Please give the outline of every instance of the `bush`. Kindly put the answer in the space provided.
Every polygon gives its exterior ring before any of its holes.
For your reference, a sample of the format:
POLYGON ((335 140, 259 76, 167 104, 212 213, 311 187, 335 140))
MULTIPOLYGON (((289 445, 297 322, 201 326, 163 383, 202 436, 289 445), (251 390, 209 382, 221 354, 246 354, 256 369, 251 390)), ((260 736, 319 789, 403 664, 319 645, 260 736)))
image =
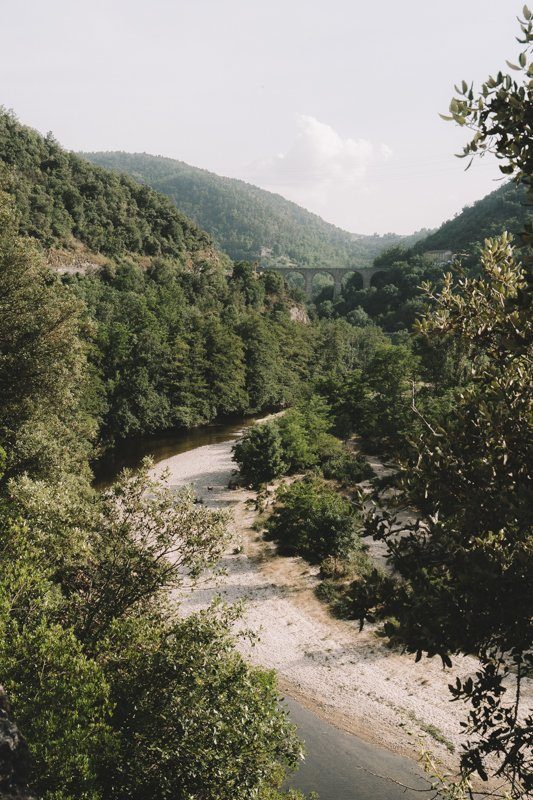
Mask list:
POLYGON ((354 504, 326 485, 322 480, 315 478, 305 478, 278 489, 275 509, 267 525, 267 530, 270 537, 276 541, 281 553, 301 555, 311 563, 319 563, 330 556, 337 560, 347 558, 351 552, 361 547, 358 531, 360 523, 360 515, 354 504))
POLYGON ((108 658, 113 692, 116 702, 113 724, 120 732, 120 751, 102 777, 105 798, 109 800, 170 800, 174 798, 202 798, 206 800, 244 800, 251 797, 264 797, 263 793, 281 785, 287 770, 296 768, 300 753, 300 745, 284 711, 279 706, 274 674, 249 667, 236 652, 229 629, 234 615, 230 612, 209 610, 168 625, 156 619, 129 620, 122 624, 108 658))
POLYGON ((332 455, 321 464, 321 469, 323 476, 327 479, 336 480, 347 483, 356 483, 373 478, 374 473, 370 465, 363 456, 352 454, 343 450, 340 452, 332 455))
POLYGON ((239 465, 242 477, 253 485, 257 486, 282 474, 291 474, 319 467, 326 478, 353 483, 372 477, 374 473, 364 459, 347 453, 339 439, 329 433, 331 426, 329 407, 321 397, 313 396, 307 402, 287 411, 282 417, 249 429, 234 447, 234 458, 239 465))
POLYGON ((256 487, 273 479, 284 473, 286 469, 281 439, 277 425, 273 423, 266 423, 249 428, 238 442, 233 447, 234 460, 238 463, 242 477, 252 485, 256 487))

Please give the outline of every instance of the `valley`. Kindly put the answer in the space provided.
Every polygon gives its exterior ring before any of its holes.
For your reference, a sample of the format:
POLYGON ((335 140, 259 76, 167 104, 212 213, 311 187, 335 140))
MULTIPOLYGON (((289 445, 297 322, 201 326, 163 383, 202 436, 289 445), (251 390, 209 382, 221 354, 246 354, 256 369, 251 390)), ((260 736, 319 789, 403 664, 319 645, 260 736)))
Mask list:
MULTIPOLYGON (((19 107, 30 120, 61 119, 68 148, 0 107, 0 800, 318 800, 469 800, 525 800, 533 794, 533 484, 531 470, 533 375, 533 169, 533 13, 526 5, 518 18, 520 53, 478 87, 462 79, 439 122, 460 133, 464 173, 482 158, 504 181, 494 192, 479 173, 457 176, 434 123, 439 63, 475 48, 486 13, 461 7, 461 33, 450 8, 423 7, 440 34, 410 35, 417 23, 401 9, 324 8, 308 3, 297 21, 290 6, 248 4, 234 20, 227 4, 155 4, 153 8, 58 8, 53 0, 38 18, 13 5, 18 36, 4 36, 11 81, 40 85, 38 104, 24 86, 19 107), (439 217, 452 217, 431 230, 364 236, 358 230, 414 229, 439 217), (256 176, 261 187, 189 165, 218 164, 222 173, 256 176), (359 69, 340 70, 336 54, 354 64, 367 37, 371 48, 359 69), (311 21, 318 10, 323 41, 314 49, 311 21), (94 77, 105 65, 92 112, 87 116, 94 77), (314 97, 322 97, 331 119, 315 117, 314 97), (371 21, 368 37, 352 36, 364 15, 371 21), (265 108, 285 97, 285 120, 265 108), (90 45, 90 73, 77 58, 90 45), (152 155, 162 149, 187 160, 152 155), (287 29, 291 47, 277 48, 287 29), (26 69, 28 51, 40 69, 26 69), (200 14, 197 39, 189 29, 200 14)), ((480 49, 468 72, 486 62, 480 49)))

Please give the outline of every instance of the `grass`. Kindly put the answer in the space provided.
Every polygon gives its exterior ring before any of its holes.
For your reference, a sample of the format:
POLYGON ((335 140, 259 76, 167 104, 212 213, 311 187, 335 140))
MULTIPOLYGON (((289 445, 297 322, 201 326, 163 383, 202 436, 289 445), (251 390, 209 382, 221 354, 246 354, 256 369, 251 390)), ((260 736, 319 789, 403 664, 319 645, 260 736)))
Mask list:
POLYGON ((409 717, 419 728, 430 736, 436 741, 444 745, 452 755, 455 751, 455 748, 452 742, 444 736, 441 730, 434 725, 429 723, 426 723, 418 718, 413 712, 408 712, 409 717))

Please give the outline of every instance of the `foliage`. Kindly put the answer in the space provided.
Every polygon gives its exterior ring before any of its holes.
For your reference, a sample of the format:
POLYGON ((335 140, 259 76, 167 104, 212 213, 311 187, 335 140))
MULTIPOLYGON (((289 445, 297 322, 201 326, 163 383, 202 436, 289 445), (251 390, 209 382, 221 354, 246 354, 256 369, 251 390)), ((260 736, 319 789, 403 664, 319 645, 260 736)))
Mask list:
POLYGON ((330 410, 324 399, 318 395, 314 395, 294 408, 289 410, 276 421, 280 434, 283 451, 283 457, 286 464, 286 474, 302 471, 321 464, 332 452, 337 452, 339 444, 329 433, 332 426, 330 410))
POLYGON ((98 402, 90 402, 86 349, 80 341, 82 326, 80 304, 47 268, 37 250, 25 239, 17 235, 17 220, 9 197, 0 192, 0 397, 0 440, 8 454, 4 480, 24 472, 33 475, 47 474, 51 478, 74 468, 82 471, 97 429, 92 415, 99 412, 98 402))
POLYGON ((267 483, 284 473, 285 468, 281 438, 277 426, 267 423, 250 427, 235 445, 233 449, 234 459, 238 464, 243 478, 251 484, 256 487, 263 483, 267 483))
POLYGON ((526 222, 529 214, 526 202, 526 194, 524 187, 516 186, 514 182, 508 181, 502 186, 471 205, 463 208, 461 212, 443 224, 423 241, 414 245, 412 252, 421 254, 427 251, 450 250, 455 253, 472 253, 468 262, 475 268, 478 261, 479 250, 486 238, 495 237, 506 231, 518 235, 526 222))
POLYGON ((345 372, 340 379, 327 379, 319 385, 320 390, 331 404, 337 428, 346 436, 355 431, 370 448, 376 448, 392 454, 404 452, 415 423, 411 407, 411 397, 413 382, 418 376, 418 362, 408 340, 402 344, 381 343, 376 346, 373 354, 362 367, 345 372))
POLYGON ((20 725, 30 745, 33 786, 43 797, 64 800, 77 797, 87 800, 98 797, 96 771, 101 748, 113 751, 113 736, 107 720, 111 706, 109 687, 103 670, 96 660, 85 654, 71 627, 65 624, 65 600, 42 564, 42 553, 30 543, 27 526, 3 516, 0 533, 0 654, 2 682, 9 694, 20 725))
POLYGON ((93 252, 114 256, 131 253, 147 256, 163 255, 186 259, 191 254, 210 247, 210 239, 173 206, 168 199, 124 175, 119 176, 90 164, 85 160, 61 148, 50 133, 45 137, 20 124, 10 112, 0 109, 0 161, 3 166, 0 177, 4 189, 14 196, 20 217, 20 232, 35 238, 46 246, 74 247, 76 241, 82 243, 93 252))
MULTIPOLYGON (((31 322, 35 329, 49 317, 51 326, 63 315, 53 346, 71 348, 71 366, 54 386, 61 387, 72 376, 72 404, 86 411, 83 423, 94 426, 91 417, 100 422, 100 445, 107 447, 120 438, 206 423, 222 415, 272 407, 294 401, 298 395, 310 355, 310 338, 289 315, 290 303, 281 284, 268 276, 258 276, 249 265, 238 263, 229 275, 227 260, 215 252, 207 236, 178 213, 168 201, 146 187, 93 166, 62 150, 55 141, 23 127, 8 113, 0 113, 0 159, 4 165, 1 178, 16 211, 4 234, 10 241, 17 231, 30 234, 46 247, 48 260, 70 270, 63 280, 71 291, 64 290, 41 263, 27 240, 19 239, 19 255, 8 249, 3 280, 12 282, 5 288, 9 308, 5 313, 6 331, 4 349, 7 391, 21 391, 7 373, 18 347, 13 335, 31 322), (87 346, 73 345, 73 331, 84 337, 87 346), (31 310, 42 303, 45 313, 42 320, 31 310), (140 227, 142 235, 130 237, 128 226, 140 227), (77 213, 65 201, 75 193, 77 213), (42 220, 31 200, 39 195, 42 220), (83 407, 73 395, 84 397, 83 407), (82 363, 88 353, 89 369, 82 363), (293 357, 296 369, 288 368, 293 357), (24 273, 27 282, 18 284, 24 273)), ((81 429, 81 412, 76 423, 62 411, 73 437, 81 443, 88 437, 81 429)), ((40 458, 52 460, 56 438, 36 442, 40 458)), ((36 420, 27 435, 45 438, 36 420)), ((20 415, 26 406, 14 398, 12 405, 20 415)), ((7 440, 10 457, 15 458, 17 449, 7 440)), ((43 396, 49 384, 42 377, 43 396)))
POLYGON ((329 480, 336 480, 342 483, 351 484, 357 483, 374 478, 374 473, 369 463, 363 456, 351 453, 343 449, 339 449, 338 453, 332 453, 329 457, 322 460, 321 467, 321 471, 324 477, 329 480))
POLYGON ((222 415, 273 407, 295 400, 301 391, 309 358, 309 337, 302 325, 289 319, 287 299, 267 294, 264 279, 237 268, 228 280, 213 266, 193 275, 172 262, 156 261, 151 270, 145 271, 130 263, 124 263, 112 273, 72 278, 69 283, 75 293, 84 300, 96 325, 94 348, 92 354, 94 368, 101 376, 107 407, 101 436, 107 441, 178 427, 190 427, 209 422, 222 415), (293 354, 296 369, 289 370, 282 353, 293 354))
MULTIPOLYGON (((459 95, 450 101, 450 116, 443 117, 475 132, 472 138, 465 146, 461 157, 492 154, 499 160, 507 163, 500 164, 500 171, 506 175, 514 175, 515 181, 525 183, 529 205, 533 202, 533 123, 531 112, 533 101, 533 63, 531 59, 533 36, 533 16, 526 4, 523 9, 523 20, 519 20, 521 31, 518 42, 525 46, 518 56, 518 64, 507 62, 512 71, 520 73, 520 79, 499 71, 495 77, 490 76, 482 85, 480 90, 475 96, 473 88, 463 81, 460 87, 454 87, 459 95)), ((525 231, 527 243, 531 244, 532 228, 530 222, 525 231)))
POLYGON ((196 505, 187 493, 176 495, 147 476, 148 463, 139 474, 125 473, 108 494, 77 500, 81 510, 62 509, 50 523, 46 487, 22 487, 15 498, 4 498, 0 546, 0 651, 3 683, 9 690, 21 729, 28 738, 32 755, 31 788, 46 800, 61 800, 136 797, 171 798, 176 796, 241 798, 274 797, 288 769, 294 768, 300 749, 292 727, 279 707, 273 675, 249 668, 236 652, 230 628, 236 613, 213 608, 179 622, 167 598, 186 581, 189 586, 215 562, 228 543, 225 514, 196 505), (60 554, 54 541, 59 527, 64 527, 60 554))
POLYGON ((276 477, 314 469, 321 471, 326 478, 352 483, 358 482, 372 476, 372 470, 364 459, 349 453, 338 439, 330 433, 333 423, 330 407, 321 395, 316 394, 286 412, 277 418, 255 426, 247 431, 234 447, 234 457, 244 478, 256 487, 276 477))
POLYGON ((352 551, 361 546, 358 531, 361 522, 358 507, 318 478, 306 477, 287 486, 281 486, 276 493, 276 505, 267 525, 268 535, 278 543, 280 553, 300 555, 312 563, 319 563, 329 556, 333 557, 336 561, 347 558, 352 551))
POLYGON ((101 498, 97 515, 88 534, 90 557, 85 556, 81 565, 76 564, 65 571, 62 581, 72 599, 73 623, 81 640, 88 645, 105 637, 114 620, 133 612, 138 613, 151 604, 163 590, 179 589, 183 584, 199 577, 205 570, 214 568, 229 543, 226 514, 220 511, 209 511, 195 502, 191 492, 187 490, 172 494, 160 481, 150 478, 148 470, 151 465, 147 460, 135 474, 125 471, 117 482, 101 498))
POLYGON ((236 652, 230 634, 228 613, 209 611, 168 626, 146 620, 139 624, 128 624, 119 633, 118 655, 115 638, 108 665, 112 688, 116 701, 113 724, 121 733, 118 759, 111 774, 106 766, 103 778, 105 796, 111 798, 151 798, 202 797, 206 800, 263 797, 269 787, 279 787, 287 769, 295 768, 301 750, 292 729, 279 705, 274 675, 247 666, 236 652))
POLYGON ((219 248, 235 260, 257 261, 263 248, 271 249, 270 263, 282 258, 304 266, 369 265, 374 255, 403 237, 392 234, 357 237, 326 222, 316 215, 277 195, 241 181, 218 176, 205 170, 195 168, 177 160, 144 154, 130 154, 122 152, 83 153, 90 162, 122 174, 126 173, 168 196, 182 212, 186 214, 211 235, 219 248))
POLYGON ((417 445, 416 459, 405 474, 404 496, 417 502, 425 516, 398 538, 399 525, 393 515, 379 512, 368 529, 386 542, 403 582, 392 597, 383 598, 378 590, 362 601, 360 611, 363 616, 378 602, 399 621, 396 633, 411 651, 439 654, 449 664, 449 653, 473 652, 481 659, 477 675, 450 687, 454 698, 472 704, 466 729, 469 739, 460 762, 465 775, 475 772, 485 778, 491 769, 510 782, 512 798, 526 797, 533 786, 533 775, 530 757, 532 720, 520 705, 520 687, 524 676, 533 670, 531 651, 533 642, 531 585, 533 578, 533 532, 530 451, 533 398, 531 385, 532 341, 530 309, 521 300, 526 284, 525 273, 515 261, 508 236, 486 243, 482 261, 483 275, 479 279, 463 278, 456 287, 448 275, 442 292, 434 296, 435 310, 419 324, 424 337, 453 339, 469 357, 471 381, 457 393, 453 414, 445 416, 438 426, 427 423, 417 445))

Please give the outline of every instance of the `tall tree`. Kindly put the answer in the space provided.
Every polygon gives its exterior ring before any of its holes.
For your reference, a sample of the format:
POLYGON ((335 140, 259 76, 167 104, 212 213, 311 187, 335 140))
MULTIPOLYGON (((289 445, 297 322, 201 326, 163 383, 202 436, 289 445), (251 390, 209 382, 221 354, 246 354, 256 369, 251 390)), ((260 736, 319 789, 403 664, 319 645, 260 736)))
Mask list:
POLYGON ((36 477, 46 474, 49 478, 71 470, 83 470, 95 432, 95 422, 91 413, 98 410, 98 405, 89 403, 90 389, 85 347, 82 342, 82 305, 48 268, 36 247, 17 233, 17 220, 10 197, 0 193, 0 438, 8 455, 4 480, 24 472, 36 477))

